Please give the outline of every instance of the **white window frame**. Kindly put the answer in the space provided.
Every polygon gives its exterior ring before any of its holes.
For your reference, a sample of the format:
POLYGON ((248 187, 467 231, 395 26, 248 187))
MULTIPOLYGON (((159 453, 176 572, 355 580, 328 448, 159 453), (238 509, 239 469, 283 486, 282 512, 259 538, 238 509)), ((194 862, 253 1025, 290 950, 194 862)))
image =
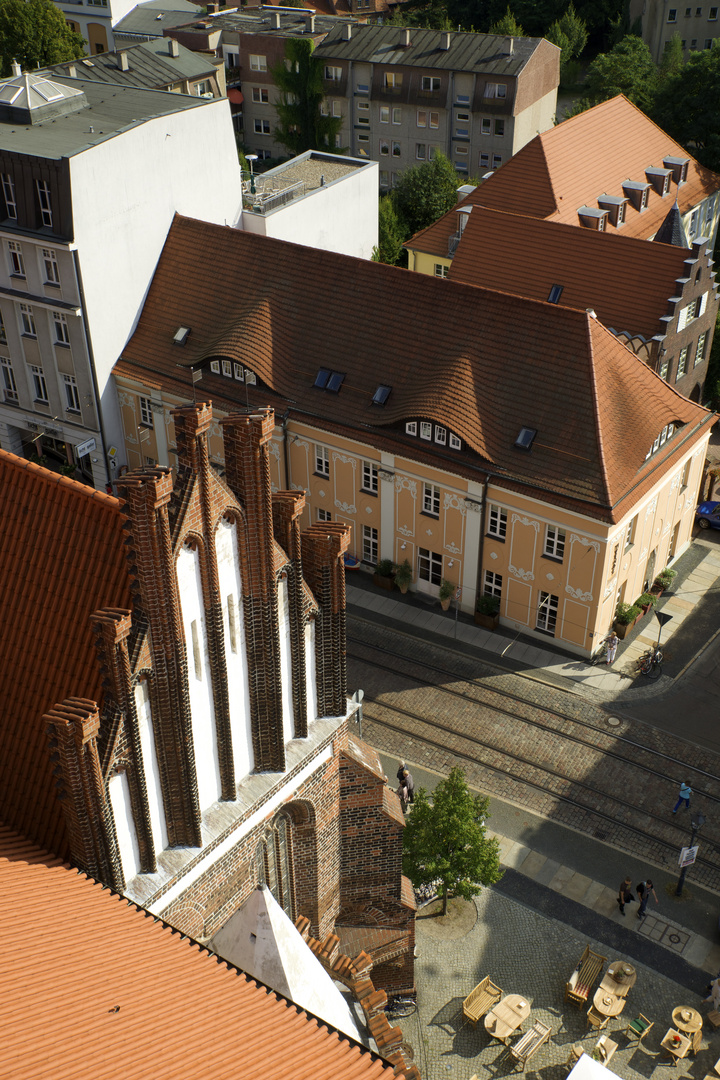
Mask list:
POLYGON ((694 362, 694 366, 696 366, 704 360, 705 346, 707 338, 707 332, 704 332, 699 336, 696 348, 694 362))
POLYGON ((486 570, 484 574, 483 595, 493 596, 500 600, 502 597, 502 575, 486 570))
POLYGON ((144 426, 151 429, 154 428, 154 420, 151 399, 147 398, 143 396, 139 396, 140 419, 140 423, 144 426))
POLYGON ((30 370, 33 378, 34 400, 44 404, 49 404, 49 398, 47 389, 47 385, 42 367, 37 365, 31 365, 30 370))
POLYGON ((250 59, 250 70, 253 71, 263 72, 267 71, 267 58, 265 55, 255 54, 250 54, 249 61, 250 59))
POLYGON ((362 472, 361 491, 368 493, 377 494, 378 490, 378 466, 377 462, 363 460, 362 465, 362 472))
POLYGON ((462 446, 462 442, 460 438, 451 432, 449 434, 449 448, 456 450, 461 450, 462 446))
POLYGON ((438 519, 440 515, 440 488, 436 485, 425 483, 423 485, 423 507, 422 512, 438 519))
POLYGON ((439 425, 435 425, 435 436, 434 434, 435 442, 439 445, 446 445, 447 441, 447 429, 444 427, 439 425))
POLYGON ((68 411, 80 413, 81 407, 78 387, 75 377, 70 375, 65 374, 63 377, 66 397, 66 407, 68 411))
POLYGON ((59 269, 56 256, 55 251, 51 249, 42 249, 42 255, 45 278, 45 284, 56 285, 60 285, 59 269))
POLYGON ((0 344, 7 345, 7 333, 2 313, 0 310, 0 344))
POLYGON ((628 524, 626 537, 624 547, 625 552, 634 545, 639 515, 637 513, 628 524))
POLYGON ((678 359, 678 362, 676 376, 676 382, 685 375, 687 370, 687 358, 689 350, 689 346, 685 346, 680 352, 678 359))
POLYGON ((417 110, 416 117, 416 126, 419 128, 427 128, 427 118, 428 114, 427 110, 417 110))
POLYGON ((426 581, 431 585, 439 587, 442 581, 443 576, 442 569, 442 555, 428 549, 418 548, 418 579, 426 581))
POLYGON ((11 276, 25 278, 26 276, 22 247, 18 242, 12 241, 8 241, 8 249, 10 257, 11 270, 10 271, 11 276))
POLYGON ((424 92, 438 92, 441 88, 441 78, 433 76, 421 76, 421 90, 424 92))
POLYGON ((337 66, 330 65, 326 65, 324 71, 324 78, 326 81, 339 82, 342 80, 342 68, 337 66))
POLYGON ((36 180, 36 192, 41 219, 42 227, 48 228, 52 228, 53 220, 50 185, 44 180, 36 180))
POLYGON ((379 547, 378 528, 363 524, 362 533, 363 561, 373 564, 378 562, 379 547))
POLYGON ((5 400, 17 402, 19 399, 14 371, 11 360, 6 357, 0 357, 0 371, 2 371, 4 396, 5 400))
POLYGON ((496 504, 490 504, 487 529, 488 535, 498 539, 505 539, 507 532, 507 509, 496 504))
POLYGON ((403 72, 386 72, 383 75, 383 85, 385 89, 399 89, 402 87, 403 79, 403 72))
POLYGON ((69 329, 66 316, 63 312, 53 311, 52 315, 55 333, 55 343, 68 346, 70 345, 70 340, 69 329))
POLYGON ((417 421, 408 421, 405 425, 405 433, 413 436, 417 436, 417 421))
POLYGON ((507 93, 507 86, 503 83, 498 83, 486 82, 483 95, 487 99, 506 99, 507 93))
POLYGON ((399 107, 392 107, 392 124, 397 126, 402 124, 402 109, 399 107))
POLYGON ((254 118, 254 133, 265 136, 271 135, 270 125, 270 121, 260 118, 254 118))
POLYGON ((26 304, 20 304, 20 311, 23 337, 37 338, 37 332, 33 310, 31 306, 26 304))
POLYGON ((261 87, 252 87, 252 97, 253 103, 264 104, 269 104, 269 92, 267 88, 261 87))
POLYGON ((557 623, 559 600, 556 595, 540 590, 538 597, 538 605, 536 613, 536 629, 554 636, 557 623))
POLYGON ((330 464, 329 449, 321 444, 315 444, 315 474, 329 480, 330 472, 330 464))
POLYGON ((443 264, 439 263, 434 263, 434 276, 440 278, 447 279, 449 274, 449 267, 443 264))
POLYGON ((421 420, 420 425, 420 431, 419 429, 420 438, 426 441, 432 441, 432 423, 428 422, 422 422, 421 420))
POLYGON ((8 219, 17 220, 17 206, 15 192, 15 187, 13 177, 5 172, 2 176, 2 185, 7 215, 8 219))
POLYGON ((566 537, 565 531, 558 526, 554 525, 547 525, 546 527, 543 553, 547 557, 562 561, 564 556, 566 537))
POLYGON ((332 520, 332 516, 331 512, 323 508, 318 508, 317 513, 317 520, 321 522, 328 522, 332 520))
POLYGON ((427 144, 423 143, 417 143, 416 146, 416 155, 415 153, 416 160, 424 161, 427 157, 427 144))
POLYGON ((492 135, 492 122, 491 118, 481 118, 481 135, 492 135))

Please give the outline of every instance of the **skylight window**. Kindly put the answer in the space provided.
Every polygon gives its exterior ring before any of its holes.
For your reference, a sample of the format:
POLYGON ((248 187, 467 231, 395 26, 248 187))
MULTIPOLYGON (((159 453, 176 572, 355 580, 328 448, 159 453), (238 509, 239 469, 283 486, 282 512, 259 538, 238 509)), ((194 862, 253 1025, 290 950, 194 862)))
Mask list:
POLYGON ((526 427, 522 427, 515 443, 515 447, 528 451, 531 449, 534 440, 537 434, 537 429, 533 429, 526 427))
POLYGON ((191 328, 184 326, 179 326, 173 337, 173 342, 177 345, 184 346, 191 331, 191 328))
POLYGON ((388 398, 392 388, 389 386, 380 384, 377 388, 372 399, 372 404, 381 406, 385 404, 388 398))
POLYGON ((316 388, 325 389, 332 373, 329 369, 321 368, 320 367, 313 385, 316 388))
POLYGON ((41 80, 33 84, 33 90, 48 102, 55 101, 61 99, 63 95, 57 86, 47 80, 41 80))
POLYGON ((563 291, 563 286, 555 284, 551 288, 548 298, 549 303, 557 304, 563 291))
POLYGON ((326 386, 326 391, 334 393, 338 393, 345 379, 345 374, 337 372, 332 372, 326 386))

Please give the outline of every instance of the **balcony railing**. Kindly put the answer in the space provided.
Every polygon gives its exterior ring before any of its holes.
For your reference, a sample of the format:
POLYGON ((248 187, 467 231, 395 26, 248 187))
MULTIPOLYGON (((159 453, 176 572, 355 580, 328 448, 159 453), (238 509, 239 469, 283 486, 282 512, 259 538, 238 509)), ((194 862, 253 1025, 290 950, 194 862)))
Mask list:
POLYGON ((301 197, 305 194, 306 186, 305 181, 300 180, 292 182, 269 177, 255 176, 254 181, 255 192, 252 190, 253 182, 248 174, 244 172, 242 185, 243 197, 243 209, 257 214, 266 214, 301 197))

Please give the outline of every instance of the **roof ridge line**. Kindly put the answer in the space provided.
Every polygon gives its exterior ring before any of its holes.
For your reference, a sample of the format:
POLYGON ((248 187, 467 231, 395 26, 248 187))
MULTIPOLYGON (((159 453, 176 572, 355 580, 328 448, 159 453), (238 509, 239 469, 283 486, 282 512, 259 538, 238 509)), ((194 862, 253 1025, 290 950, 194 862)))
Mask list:
POLYGON ((56 473, 37 463, 32 462, 0 447, 0 461, 4 460, 10 466, 30 472, 44 478, 47 482, 62 486, 69 486, 76 489, 77 493, 91 499, 106 503, 114 508, 120 509, 121 501, 114 496, 76 480, 71 477, 56 473))
MULTIPOLYGON (((592 322, 598 323, 605 333, 610 333, 599 320, 596 316, 586 312, 588 338, 590 354, 591 391, 594 414, 596 439, 598 447, 598 454, 603 487, 605 492, 606 506, 610 508, 614 505, 611 498, 609 480, 605 455, 604 442, 601 429, 597 378, 595 366, 595 351, 593 339, 592 322)), ((612 335, 616 341, 620 340, 612 335)))

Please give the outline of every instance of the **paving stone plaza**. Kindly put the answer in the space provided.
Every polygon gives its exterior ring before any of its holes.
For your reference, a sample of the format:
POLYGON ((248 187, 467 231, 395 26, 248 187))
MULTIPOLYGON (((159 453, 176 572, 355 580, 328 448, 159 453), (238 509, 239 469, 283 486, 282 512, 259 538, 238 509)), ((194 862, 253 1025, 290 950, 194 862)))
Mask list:
POLYGON ((472 913, 465 922, 444 933, 428 918, 418 918, 416 973, 418 1012, 397 1022, 415 1050, 415 1058, 425 1080, 469 1080, 477 1073, 479 1080, 520 1071, 503 1046, 488 1035, 481 1020, 475 1028, 463 1021, 462 1000, 486 974, 507 994, 522 994, 532 1006, 530 1019, 522 1025, 525 1031, 538 1019, 552 1028, 552 1037, 527 1064, 526 1075, 559 1080, 569 1073, 568 1060, 573 1044, 582 1040, 585 1050, 591 1054, 599 1033, 587 1027, 585 1011, 564 1000, 565 981, 570 977, 587 943, 610 960, 628 960, 638 973, 623 1013, 610 1021, 603 1033, 619 1044, 608 1069, 626 1080, 659 1080, 664 1077, 684 1076, 699 1080, 711 1073, 720 1055, 720 1031, 715 1033, 706 1019, 710 1006, 701 1004, 700 992, 706 976, 698 970, 698 990, 693 992, 599 940, 590 940, 572 927, 541 914, 493 889, 486 889, 473 902, 478 915, 472 927, 472 913), (672 1010, 679 1005, 701 1010, 704 1020, 702 1048, 695 1058, 689 1056, 676 1067, 659 1044, 672 1024, 672 1010), (640 1046, 626 1037, 626 1026, 641 1013, 655 1024, 640 1046))

